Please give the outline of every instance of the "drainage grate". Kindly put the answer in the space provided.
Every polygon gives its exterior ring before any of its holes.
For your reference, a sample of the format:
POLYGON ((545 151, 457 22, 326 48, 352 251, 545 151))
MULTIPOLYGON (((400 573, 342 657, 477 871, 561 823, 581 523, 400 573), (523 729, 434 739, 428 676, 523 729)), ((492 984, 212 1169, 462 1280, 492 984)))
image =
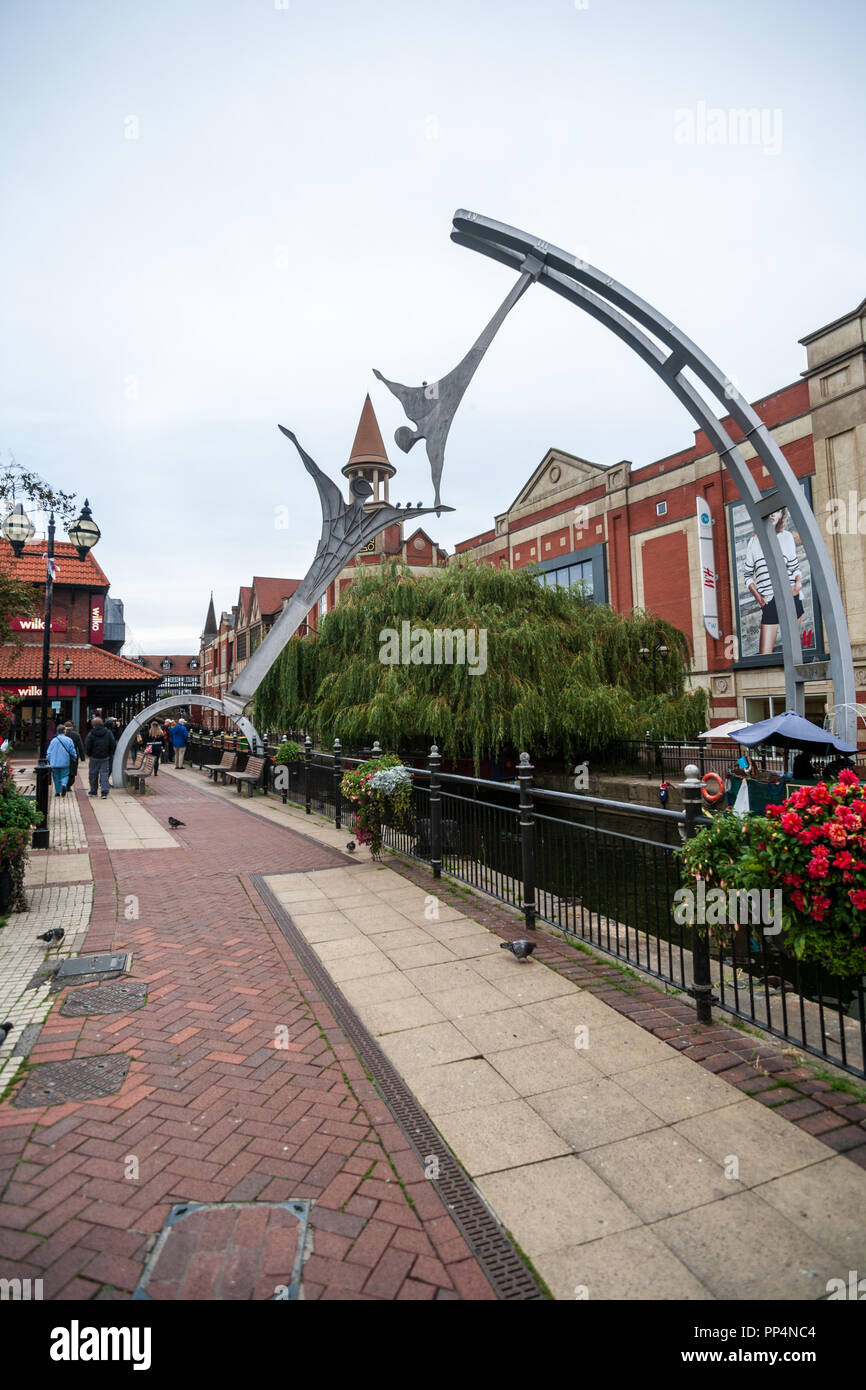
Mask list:
POLYGON ((312 1248, 309 1220, 312 1202, 308 1200, 273 1202, 180 1203, 173 1206, 146 1264, 132 1299, 147 1301, 201 1299, 209 1301, 260 1297, 272 1301, 295 1301, 303 1297, 302 1270, 312 1248))
POLYGON ((78 989, 68 994, 60 1010, 62 1016, 77 1016, 93 1014, 107 1014, 131 1012, 141 1008, 147 1001, 147 986, 145 982, 131 981, 117 981, 117 982, 78 989))
POLYGON ((18 1108, 51 1106, 71 1101, 82 1101, 104 1097, 119 1091, 125 1079, 131 1062, 130 1056, 120 1054, 107 1055, 38 1065, 30 1072, 25 1083, 12 1102, 18 1108))
POLYGON ((317 956, 278 901, 261 874, 250 877, 304 969, 317 988, 360 1057, 390 1111, 425 1166, 430 1155, 438 1158, 439 1176, 432 1183, 501 1300, 542 1300, 546 1296, 505 1234, 501 1226, 396 1069, 335 984, 317 956))

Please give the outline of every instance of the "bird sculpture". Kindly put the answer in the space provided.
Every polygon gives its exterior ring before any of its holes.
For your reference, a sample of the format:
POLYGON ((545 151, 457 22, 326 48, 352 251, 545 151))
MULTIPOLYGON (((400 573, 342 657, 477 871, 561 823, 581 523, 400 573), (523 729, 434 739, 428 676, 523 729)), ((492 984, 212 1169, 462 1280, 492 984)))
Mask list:
POLYGON ((0 1025, 0 1043, 4 1042, 13 1029, 13 1024, 9 1021, 6 1022, 0 1025))
POLYGON ((536 948, 536 943, 523 939, 519 939, 512 942, 505 942, 501 943, 500 949, 508 950, 517 958, 519 962, 523 963, 529 958, 536 948))
POLYGON ((415 427, 400 426, 393 437, 399 448, 406 453, 422 438, 426 440, 426 449, 435 491, 434 509, 440 510, 440 484, 444 461, 445 443, 456 411, 472 378, 493 338, 510 310, 542 269, 543 261, 528 262, 520 277, 470 350, 452 371, 438 380, 413 387, 389 380, 375 368, 374 375, 388 388, 401 404, 407 418, 415 427))
POLYGON ((42 934, 38 935, 36 939, 43 941, 49 944, 54 943, 58 944, 65 937, 65 929, 61 928, 54 928, 42 934))
POLYGON ((169 816, 168 820, 168 824, 174 829, 180 828, 185 826, 185 823, 174 817, 169 816))

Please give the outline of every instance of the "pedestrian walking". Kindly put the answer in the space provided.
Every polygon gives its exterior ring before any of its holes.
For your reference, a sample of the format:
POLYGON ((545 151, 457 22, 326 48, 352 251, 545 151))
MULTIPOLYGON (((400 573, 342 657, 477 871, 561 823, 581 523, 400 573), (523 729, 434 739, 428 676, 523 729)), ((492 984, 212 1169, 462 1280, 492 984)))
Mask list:
POLYGON ((64 731, 56 733, 49 743, 47 751, 47 759, 52 771, 55 793, 58 797, 67 795, 70 770, 71 764, 76 752, 74 744, 64 731))
POLYGON ((74 783, 81 764, 85 759, 85 753, 84 746, 79 733, 72 722, 68 722, 65 727, 65 732, 75 746, 76 754, 75 761, 71 764, 68 785, 71 788, 74 783))
POLYGON ((157 777, 159 765, 162 756, 164 745, 164 737, 163 730, 158 720, 153 720, 149 729, 149 739, 147 750, 153 754, 154 758, 154 767, 153 776, 157 777))
POLYGON ((189 740, 190 734, 185 720, 181 719, 171 727, 170 740, 173 747, 175 758, 175 765, 178 770, 183 769, 186 750, 189 740))
POLYGON ((109 794, 109 775, 111 759, 116 746, 114 737, 110 729, 106 727, 101 717, 94 716, 91 729, 86 739, 85 748, 90 761, 89 777, 90 783, 89 796, 96 796, 99 787, 104 800, 109 794))
POLYGON ((166 719, 164 723, 164 761, 168 763, 173 763, 174 759, 174 746, 171 737, 174 726, 174 721, 170 719, 166 719))

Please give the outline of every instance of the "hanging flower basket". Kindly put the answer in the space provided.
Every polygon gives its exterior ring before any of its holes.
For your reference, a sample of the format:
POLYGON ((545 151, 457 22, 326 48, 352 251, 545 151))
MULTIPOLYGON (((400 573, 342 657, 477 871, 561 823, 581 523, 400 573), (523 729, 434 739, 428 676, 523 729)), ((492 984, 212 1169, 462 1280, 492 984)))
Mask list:
POLYGON ((412 820, 411 798, 412 786, 412 772, 394 755, 383 755, 363 763, 354 771, 345 773, 341 782, 341 795, 353 806, 355 835, 359 844, 368 844, 373 859, 380 859, 382 852, 382 830, 385 825, 407 830, 411 828, 412 820))

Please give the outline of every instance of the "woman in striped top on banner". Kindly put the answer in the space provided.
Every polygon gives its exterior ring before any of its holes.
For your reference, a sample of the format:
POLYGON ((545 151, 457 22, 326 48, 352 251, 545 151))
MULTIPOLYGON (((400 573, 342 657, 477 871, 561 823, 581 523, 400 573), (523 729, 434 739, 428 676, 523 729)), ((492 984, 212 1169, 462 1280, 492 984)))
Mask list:
MULTIPOLYGON (((753 532, 746 549, 744 564, 744 578, 747 589, 751 592, 761 608, 761 630, 759 650, 761 655, 772 654, 777 640, 779 623, 776 601, 760 541, 753 532)), ((803 616, 804 606, 800 596, 803 580, 797 553, 794 533, 786 529, 787 507, 771 513, 771 517, 792 586, 798 627, 803 616)))

